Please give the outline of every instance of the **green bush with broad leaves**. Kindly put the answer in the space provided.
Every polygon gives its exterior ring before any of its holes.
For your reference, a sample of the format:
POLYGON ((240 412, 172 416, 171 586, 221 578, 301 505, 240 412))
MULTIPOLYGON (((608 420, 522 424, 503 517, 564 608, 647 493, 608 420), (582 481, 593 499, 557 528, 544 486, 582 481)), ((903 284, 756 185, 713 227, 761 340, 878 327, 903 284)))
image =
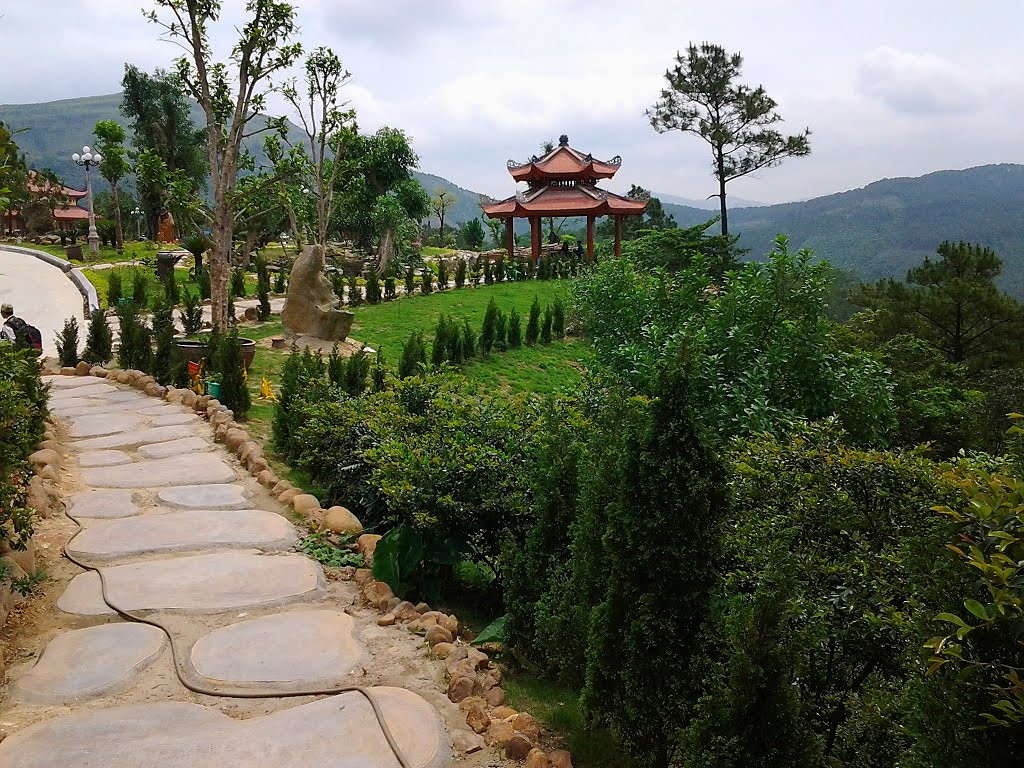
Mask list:
POLYGON ((0 343, 0 541, 12 549, 24 549, 32 533, 34 525, 34 512, 26 506, 29 480, 33 474, 27 459, 42 439, 47 411, 47 388, 40 380, 37 357, 30 351, 17 351, 10 344, 0 343))

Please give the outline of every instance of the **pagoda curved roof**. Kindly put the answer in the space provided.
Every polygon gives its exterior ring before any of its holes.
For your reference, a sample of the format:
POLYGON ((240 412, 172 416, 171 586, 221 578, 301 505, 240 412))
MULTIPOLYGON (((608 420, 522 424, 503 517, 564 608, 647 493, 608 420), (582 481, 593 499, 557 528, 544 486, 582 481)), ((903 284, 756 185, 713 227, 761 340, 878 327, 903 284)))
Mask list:
POLYGON ((640 215, 645 211, 648 201, 623 197, 591 185, 574 185, 570 186, 544 185, 518 194, 499 202, 483 205, 482 209, 489 218, 525 218, 539 216, 579 216, 640 215))
POLYGON ((518 163, 510 159, 507 164, 510 175, 517 181, 585 179, 593 180, 613 177, 621 165, 621 157, 617 156, 607 161, 596 160, 590 153, 583 153, 569 146, 567 137, 563 136, 559 145, 541 157, 535 157, 524 163, 518 163))

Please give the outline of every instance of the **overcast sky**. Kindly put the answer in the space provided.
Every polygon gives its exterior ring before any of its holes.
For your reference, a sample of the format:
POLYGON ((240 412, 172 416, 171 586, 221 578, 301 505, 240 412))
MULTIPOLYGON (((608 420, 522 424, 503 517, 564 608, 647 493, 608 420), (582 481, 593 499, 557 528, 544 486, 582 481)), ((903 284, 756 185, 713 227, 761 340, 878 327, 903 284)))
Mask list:
MULTIPOLYGON (((545 141, 566 132, 574 146, 604 159, 620 153, 624 165, 610 187, 622 191, 632 183, 666 193, 701 199, 713 191, 708 150, 698 138, 678 133, 658 135, 643 114, 656 100, 673 57, 690 42, 710 41, 744 54, 744 82, 763 85, 776 101, 790 131, 811 127, 812 154, 729 185, 732 195, 767 202, 797 200, 858 187, 882 177, 919 175, 936 170, 1003 162, 1024 163, 1024 2, 1017 0, 434 0, 297 0, 303 45, 332 47, 355 77, 347 92, 365 130, 386 124, 404 129, 413 139, 423 169, 474 190, 502 198, 514 190, 504 161, 527 159, 545 141)), ((0 104, 34 102, 116 92, 127 61, 147 70, 168 65, 177 52, 140 15, 144 0, 0 0, 0 64, 6 75, 0 87, 0 104)), ((226 44, 243 8, 242 0, 227 0, 217 40, 226 44)))

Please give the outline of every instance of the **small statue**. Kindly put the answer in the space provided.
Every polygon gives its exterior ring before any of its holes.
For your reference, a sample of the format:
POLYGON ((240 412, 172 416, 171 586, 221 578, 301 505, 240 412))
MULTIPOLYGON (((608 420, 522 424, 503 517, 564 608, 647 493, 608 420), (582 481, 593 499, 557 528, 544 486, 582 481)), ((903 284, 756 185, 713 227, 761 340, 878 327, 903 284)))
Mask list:
POLYGON ((159 219, 158 236, 158 242, 162 244, 176 243, 174 221, 173 216, 169 210, 164 210, 160 215, 159 219))

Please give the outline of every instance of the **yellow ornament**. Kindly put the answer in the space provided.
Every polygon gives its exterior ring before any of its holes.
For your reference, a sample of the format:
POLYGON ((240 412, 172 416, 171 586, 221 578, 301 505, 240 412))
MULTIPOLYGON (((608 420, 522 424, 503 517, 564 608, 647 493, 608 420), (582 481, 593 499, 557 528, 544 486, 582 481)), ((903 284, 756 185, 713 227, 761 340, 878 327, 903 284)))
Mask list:
POLYGON ((263 377, 261 385, 260 394, 260 399, 268 400, 272 402, 276 402, 277 398, 273 391, 271 383, 266 377, 263 377))

